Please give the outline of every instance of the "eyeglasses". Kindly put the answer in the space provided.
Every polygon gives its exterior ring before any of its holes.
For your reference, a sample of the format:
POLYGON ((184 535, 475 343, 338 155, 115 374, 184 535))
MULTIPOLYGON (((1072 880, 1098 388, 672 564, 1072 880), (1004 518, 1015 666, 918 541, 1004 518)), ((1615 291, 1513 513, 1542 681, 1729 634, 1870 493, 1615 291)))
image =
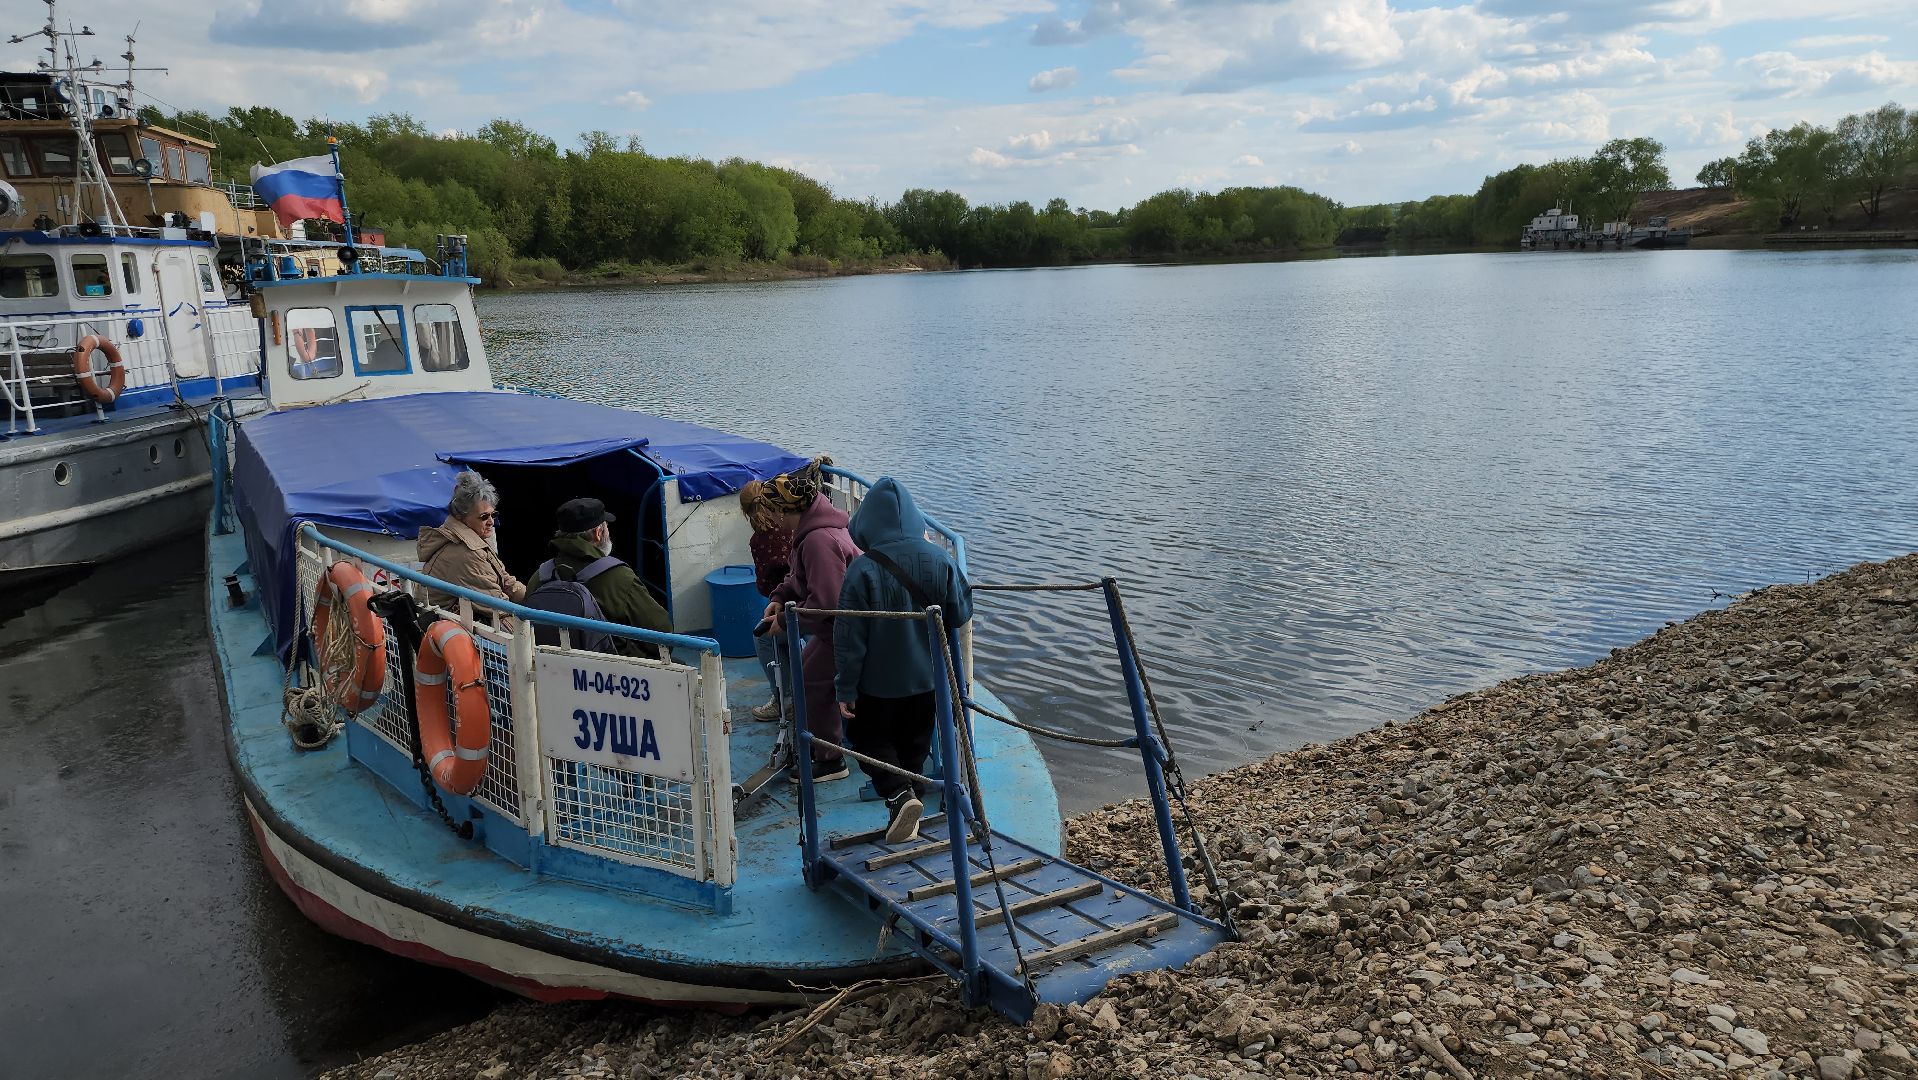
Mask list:
POLYGON ((479 514, 479 520, 498 522, 500 515, 497 511, 479 514))

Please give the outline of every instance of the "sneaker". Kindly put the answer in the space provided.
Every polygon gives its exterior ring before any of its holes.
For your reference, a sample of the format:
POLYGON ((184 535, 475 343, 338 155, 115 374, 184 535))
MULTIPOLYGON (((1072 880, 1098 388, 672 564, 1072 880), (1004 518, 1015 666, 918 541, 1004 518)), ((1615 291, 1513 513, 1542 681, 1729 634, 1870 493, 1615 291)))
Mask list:
POLYGON ((923 810, 923 803, 908 789, 887 800, 889 811, 889 820, 884 839, 889 843, 900 843, 916 839, 919 835, 919 824, 923 810))
MULTIPOLYGON (((815 761, 813 765, 813 779, 815 784, 846 778, 850 774, 846 759, 842 758, 830 763, 815 761)), ((796 786, 800 783, 798 771, 796 767, 791 773, 789 779, 790 783, 796 786)))
MULTIPOLYGON (((764 722, 775 722, 780 720, 782 712, 779 703, 776 699, 751 709, 751 715, 754 720, 764 722)), ((791 710, 784 710, 789 714, 791 710)))

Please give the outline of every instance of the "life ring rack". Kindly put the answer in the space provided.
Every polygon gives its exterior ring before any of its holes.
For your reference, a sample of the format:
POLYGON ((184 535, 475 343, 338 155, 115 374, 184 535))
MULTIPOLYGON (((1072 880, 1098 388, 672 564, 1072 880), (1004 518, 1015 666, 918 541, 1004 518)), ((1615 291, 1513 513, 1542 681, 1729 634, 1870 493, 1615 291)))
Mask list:
POLYGON ((436 784, 452 794, 467 795, 477 789, 486 771, 491 737, 491 718, 484 682, 483 662, 473 637, 457 622, 439 619, 428 628, 421 641, 414 666, 415 706, 422 754, 436 784), (452 728, 446 687, 450 678, 458 732, 452 728))
POLYGON ((87 396, 102 404, 112 405, 119 398, 126 385, 125 365, 118 347, 110 340, 99 335, 89 334, 80 339, 76 345, 73 356, 74 376, 87 396), (96 350, 105 353, 109 363, 108 385, 103 388, 100 384, 100 377, 92 365, 92 354, 96 350))
POLYGON ((330 691, 331 699, 350 715, 362 713, 377 701, 383 688, 387 662, 386 626, 371 609, 370 602, 374 594, 374 588, 351 562, 339 561, 328 568, 316 585, 315 612, 311 630, 314 654, 321 662, 323 683, 329 673, 325 669, 330 621, 334 606, 344 604, 350 619, 354 653, 351 667, 330 691))

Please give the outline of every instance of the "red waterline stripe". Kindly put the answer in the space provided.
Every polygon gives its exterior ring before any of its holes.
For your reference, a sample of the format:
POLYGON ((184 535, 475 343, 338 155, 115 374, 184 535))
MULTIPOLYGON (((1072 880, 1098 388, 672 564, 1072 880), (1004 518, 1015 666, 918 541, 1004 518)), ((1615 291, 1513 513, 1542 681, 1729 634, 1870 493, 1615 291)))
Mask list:
POLYGON ((738 1014, 751 1007, 745 1004, 639 998, 586 987, 553 986, 500 971, 480 963, 440 952, 424 943, 395 939, 345 914, 323 898, 299 886, 273 854, 262 824, 249 806, 247 816, 259 850, 273 880, 303 914, 328 932, 411 960, 447 968, 538 1001, 599 1000, 614 997, 662 1007, 695 1008, 738 1014))

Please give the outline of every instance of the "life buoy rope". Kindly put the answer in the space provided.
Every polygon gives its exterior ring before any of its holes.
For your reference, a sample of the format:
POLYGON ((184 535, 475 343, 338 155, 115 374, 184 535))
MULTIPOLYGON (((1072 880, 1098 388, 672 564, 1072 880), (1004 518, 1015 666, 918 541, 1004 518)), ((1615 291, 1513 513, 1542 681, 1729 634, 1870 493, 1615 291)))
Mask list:
POLYGON ((101 336, 89 334, 81 338, 76 346, 73 358, 74 374, 82 390, 90 397, 102 404, 111 404, 116 401, 126 386, 125 366, 120 352, 113 342, 101 336), (98 374, 92 366, 92 354, 96 350, 105 353, 109 362, 109 382, 107 387, 100 387, 98 374))
POLYGON ((420 644, 414 668, 415 704, 422 753, 436 783, 447 792, 464 795, 476 790, 486 770, 491 732, 482 661, 472 636, 456 622, 439 619, 428 628, 420 644), (457 734, 452 727, 446 687, 450 678, 457 719, 457 734))
POLYGON ((312 633, 313 651, 321 666, 321 682, 329 697, 349 714, 357 715, 372 706, 380 695, 386 671, 387 653, 385 626, 369 605, 375 591, 357 568, 348 561, 335 562, 317 582, 312 633), (329 656, 328 630, 335 602, 344 602, 350 619, 353 656, 351 664, 329 656))
POLYGON ((310 363, 318 357, 318 335, 317 330, 310 328, 295 328, 292 333, 298 354, 303 362, 310 363))

